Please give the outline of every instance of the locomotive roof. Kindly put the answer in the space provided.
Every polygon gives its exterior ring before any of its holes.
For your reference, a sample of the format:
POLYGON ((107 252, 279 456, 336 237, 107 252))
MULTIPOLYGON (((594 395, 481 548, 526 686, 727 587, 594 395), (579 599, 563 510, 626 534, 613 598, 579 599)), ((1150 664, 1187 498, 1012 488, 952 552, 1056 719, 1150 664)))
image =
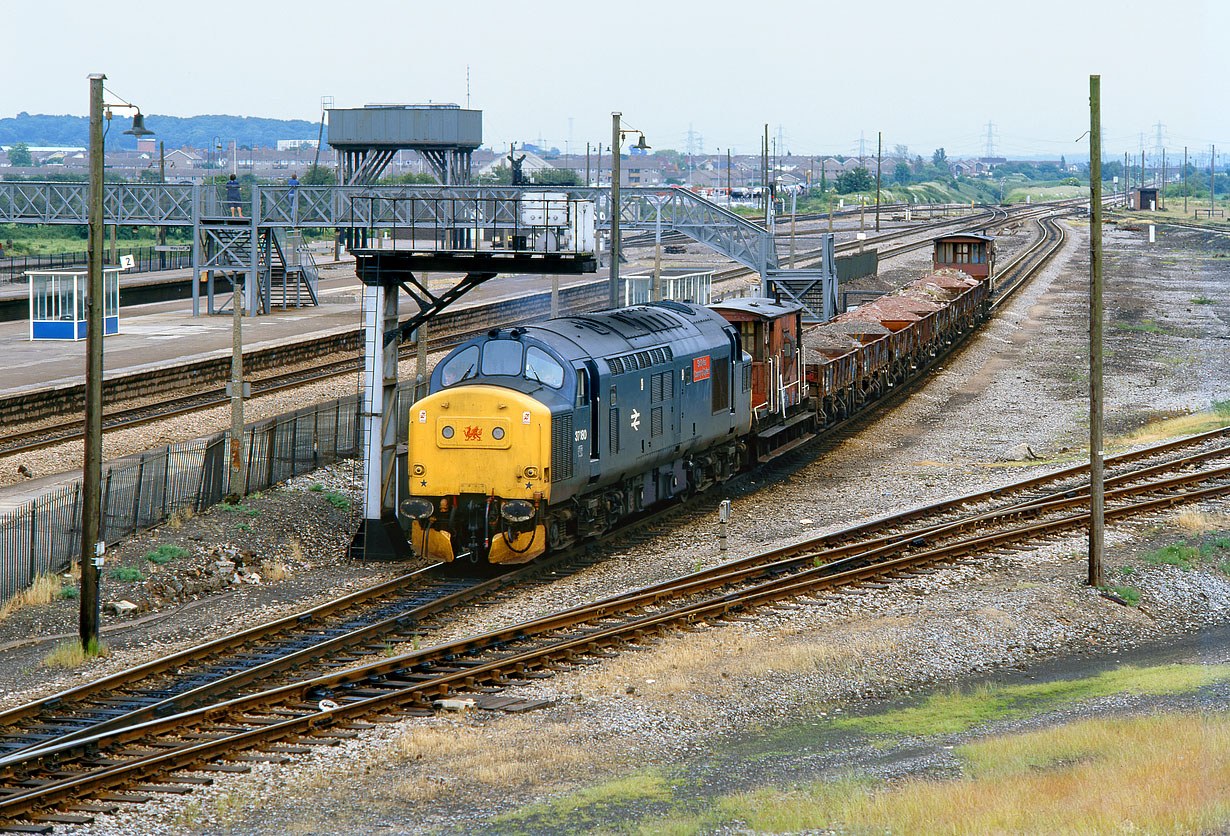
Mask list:
POLYGON ((602 357, 677 341, 683 341, 721 332, 726 324, 725 320, 704 306, 671 301, 665 301, 611 310, 556 318, 540 324, 525 326, 525 331, 553 347, 569 360, 584 356, 602 357))

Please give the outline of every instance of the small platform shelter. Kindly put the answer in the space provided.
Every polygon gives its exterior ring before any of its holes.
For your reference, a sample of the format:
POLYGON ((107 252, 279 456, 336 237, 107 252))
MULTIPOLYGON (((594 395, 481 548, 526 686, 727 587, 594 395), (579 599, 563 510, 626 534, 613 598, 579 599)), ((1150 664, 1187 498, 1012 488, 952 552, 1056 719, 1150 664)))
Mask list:
POLYGON ((933 255, 933 269, 952 268, 962 271, 975 278, 986 278, 991 274, 995 257, 994 238, 988 235, 976 233, 960 233, 934 238, 933 255))
MULTIPOLYGON (((86 338, 87 325, 88 271, 86 267, 25 272, 29 282, 30 340, 80 340, 86 338)), ((104 301, 104 336, 119 333, 119 275, 121 267, 103 267, 104 301)))
POLYGON ((1159 205, 1159 189, 1155 187, 1143 187, 1132 189, 1129 194, 1130 209, 1142 211, 1155 211, 1159 205))

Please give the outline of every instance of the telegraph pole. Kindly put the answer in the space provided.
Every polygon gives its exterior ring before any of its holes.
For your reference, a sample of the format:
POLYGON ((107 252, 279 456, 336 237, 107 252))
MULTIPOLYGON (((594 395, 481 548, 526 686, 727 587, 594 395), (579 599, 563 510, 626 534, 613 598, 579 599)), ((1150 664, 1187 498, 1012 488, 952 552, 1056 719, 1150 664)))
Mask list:
POLYGON ((882 132, 878 132, 877 137, 877 158, 876 191, 875 227, 876 231, 880 231, 880 203, 881 181, 882 153, 882 132))
POLYGON ((104 248, 103 201, 104 146, 103 119, 103 86, 105 74, 90 74, 89 158, 90 162, 88 248, 88 298, 85 424, 82 491, 81 582, 79 634, 83 650, 88 654, 98 646, 100 613, 100 564, 105 545, 101 538, 102 397, 104 308, 103 253, 104 248))
POLYGON ((1210 170, 1210 221, 1212 221, 1215 208, 1215 145, 1211 145, 1210 170))
POLYGON ((1090 524, 1088 555, 1088 584, 1096 589, 1104 586, 1103 567, 1104 537, 1103 424, 1103 371, 1102 342, 1103 294, 1100 107, 1100 75, 1090 75, 1090 170, 1092 222, 1091 229, 1090 342, 1090 524))
MULTIPOLYGON (((244 447, 243 362, 241 317, 244 302, 242 290, 243 283, 238 272, 232 272, 232 356, 230 388, 231 413, 230 470, 228 485, 228 496, 234 501, 245 494, 246 481, 244 447)), ((254 240, 252 246, 257 246, 254 240)))
POLYGON ((765 209, 764 207, 766 226, 769 224, 769 207, 772 199, 771 188, 769 184, 769 150, 768 123, 764 124, 764 132, 762 154, 762 178, 765 209))
POLYGON ((609 308, 619 307, 619 257, 620 241, 619 206, 620 194, 620 112, 612 112, 612 169, 610 215, 611 237, 611 260, 609 274, 609 308))
POLYGON ((1184 150, 1183 179, 1184 207, 1184 216, 1188 210, 1187 177, 1188 155, 1188 149, 1185 145, 1184 150))
POLYGON ((1166 158, 1165 147, 1162 150, 1162 163, 1160 187, 1159 198, 1161 209, 1165 210, 1166 166, 1166 158))

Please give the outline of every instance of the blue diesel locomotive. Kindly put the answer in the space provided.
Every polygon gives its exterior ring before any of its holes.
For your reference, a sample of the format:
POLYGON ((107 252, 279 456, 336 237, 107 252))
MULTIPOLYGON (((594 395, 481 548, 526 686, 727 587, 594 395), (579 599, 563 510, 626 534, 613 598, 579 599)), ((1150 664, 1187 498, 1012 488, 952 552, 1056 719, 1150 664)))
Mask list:
POLYGON ((752 422, 752 362, 741 346, 739 330, 714 311, 697 304, 666 301, 628 308, 555 319, 537 325, 493 330, 458 347, 433 369, 429 394, 414 405, 410 413, 407 464, 409 495, 400 506, 410 521, 409 538, 417 553, 430 559, 520 563, 610 529, 619 519, 679 495, 702 490, 736 472, 747 457, 746 439, 752 422))

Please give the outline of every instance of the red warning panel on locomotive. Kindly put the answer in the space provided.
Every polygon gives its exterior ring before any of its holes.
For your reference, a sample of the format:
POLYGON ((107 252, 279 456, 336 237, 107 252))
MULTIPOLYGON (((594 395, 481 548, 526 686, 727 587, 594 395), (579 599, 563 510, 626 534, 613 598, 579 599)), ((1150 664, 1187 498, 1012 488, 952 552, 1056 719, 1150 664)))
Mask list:
POLYGON ((710 355, 704 355, 693 359, 693 380, 698 381, 710 378, 710 355))

